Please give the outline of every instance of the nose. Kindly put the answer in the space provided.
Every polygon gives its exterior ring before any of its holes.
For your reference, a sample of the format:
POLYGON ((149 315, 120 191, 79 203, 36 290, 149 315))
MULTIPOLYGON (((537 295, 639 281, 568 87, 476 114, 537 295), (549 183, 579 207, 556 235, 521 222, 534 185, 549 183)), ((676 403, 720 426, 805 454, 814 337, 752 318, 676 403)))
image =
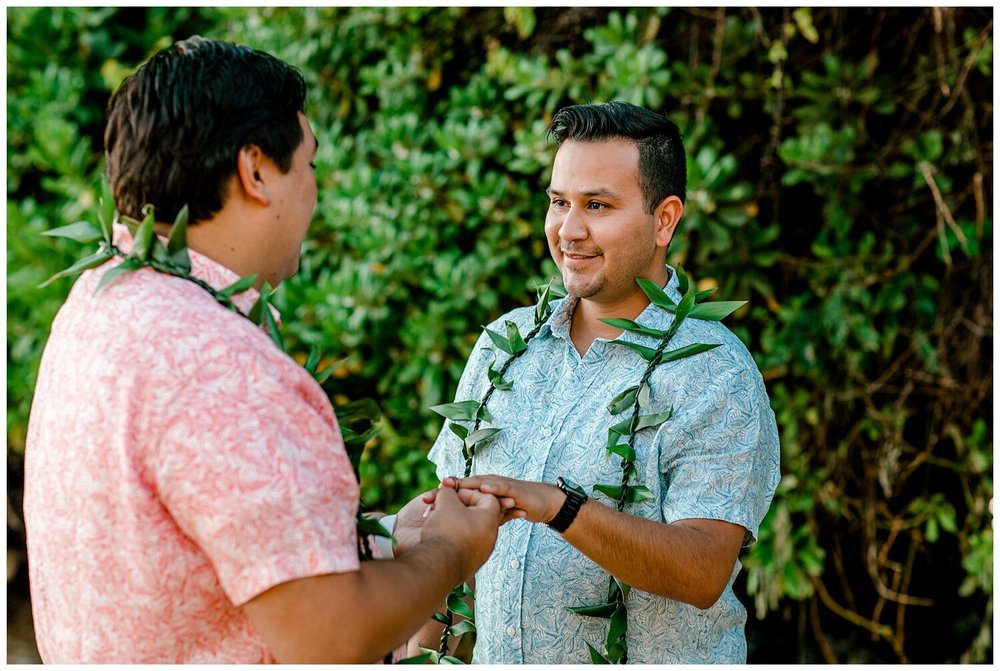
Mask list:
POLYGON ((587 238, 589 234, 582 211, 578 207, 571 206, 564 216, 560 224, 559 231, 559 237, 564 240, 571 241, 582 240, 587 238))

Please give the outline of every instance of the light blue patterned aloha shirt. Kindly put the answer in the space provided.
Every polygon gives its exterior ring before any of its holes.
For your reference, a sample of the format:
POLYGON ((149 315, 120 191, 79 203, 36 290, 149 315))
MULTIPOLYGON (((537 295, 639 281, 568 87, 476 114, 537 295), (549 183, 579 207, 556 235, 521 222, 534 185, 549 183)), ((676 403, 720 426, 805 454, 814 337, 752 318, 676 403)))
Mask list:
MULTIPOLYGON (((743 343, 719 322, 687 319, 668 347, 668 351, 693 343, 722 343, 713 350, 658 366, 651 379, 652 404, 643 414, 674 410, 671 420, 637 434, 637 471, 631 483, 647 485, 655 497, 626 507, 626 512, 669 523, 687 518, 721 519, 746 528, 745 546, 753 542, 779 479, 779 447, 775 421, 760 373, 743 343)), ((488 407, 502 433, 476 455, 472 472, 552 483, 561 475, 586 488, 590 495, 613 508, 616 503, 590 488, 595 483, 620 484, 620 458, 607 453, 608 427, 621 420, 610 415, 606 404, 626 388, 638 384, 647 364, 637 353, 612 341, 597 339, 581 359, 568 336, 576 299, 571 297, 553 303, 553 315, 506 374, 514 389, 494 392, 488 407)), ((473 662, 493 664, 590 663, 585 641, 603 651, 609 620, 572 614, 566 607, 603 603, 608 597, 608 574, 546 526, 515 519, 501 528, 494 553, 476 575, 476 620, 478 635, 473 662)), ((739 561, 721 598, 707 610, 633 589, 628 599, 628 655, 631 663, 742 663, 746 662, 745 609, 732 592, 732 583, 741 568, 739 561)), ((476 344, 457 389, 456 400, 481 400, 488 387, 487 368, 496 354, 498 370, 508 355, 497 350, 484 332, 476 344)), ((429 453, 440 477, 464 474, 461 440, 445 427, 429 453)), ((489 326, 504 334, 504 320, 515 321, 524 337, 533 329, 533 308, 518 308, 489 326)), ((635 321, 660 330, 668 328, 674 316, 651 304, 635 321)), ((656 339, 625 332, 617 338, 655 347, 656 339)), ((671 268, 666 293, 679 302, 676 275, 671 268)))

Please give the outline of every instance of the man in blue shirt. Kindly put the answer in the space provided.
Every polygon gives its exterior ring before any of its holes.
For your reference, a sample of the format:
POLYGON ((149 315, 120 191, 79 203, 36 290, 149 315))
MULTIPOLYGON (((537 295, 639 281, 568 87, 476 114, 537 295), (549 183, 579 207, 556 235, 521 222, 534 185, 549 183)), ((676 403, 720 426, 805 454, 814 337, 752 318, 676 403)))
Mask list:
MULTIPOLYGON (((621 482, 622 460, 607 453, 608 429, 623 418, 610 413, 609 400, 641 380, 648 363, 622 341, 656 348, 657 338, 612 327, 601 318, 627 318, 651 329, 668 330, 675 316, 653 304, 635 280, 645 277, 679 303, 678 274, 666 264, 666 251, 683 213, 686 175, 683 144, 677 126, 659 114, 626 103, 566 107, 556 115, 549 130, 559 146, 553 165, 545 229, 551 255, 560 269, 568 297, 552 304, 552 313, 503 376, 505 384, 491 395, 482 424, 461 429, 496 427, 503 431, 476 451, 470 477, 451 479, 466 472, 462 440, 447 426, 429 453, 446 485, 515 499, 491 558, 476 575, 476 663, 586 663, 604 646, 610 620, 573 613, 566 608, 606 602, 610 574, 627 586, 626 661, 641 663, 745 663, 745 610, 732 592, 740 550, 753 542, 779 478, 779 448, 775 421, 760 373, 744 345, 720 322, 687 319, 673 336, 671 350, 698 342, 719 345, 712 350, 657 366, 649 378, 644 413, 673 413, 667 421, 636 433, 633 482, 649 491, 619 511, 616 500, 593 490, 593 484, 621 482), (578 483, 591 498, 582 497, 558 478, 578 483)), ((506 357, 484 333, 473 350, 458 389, 455 401, 482 400, 506 357)), ((512 321, 523 335, 534 329, 535 308, 521 308, 502 317, 488 327, 502 334, 512 321)))

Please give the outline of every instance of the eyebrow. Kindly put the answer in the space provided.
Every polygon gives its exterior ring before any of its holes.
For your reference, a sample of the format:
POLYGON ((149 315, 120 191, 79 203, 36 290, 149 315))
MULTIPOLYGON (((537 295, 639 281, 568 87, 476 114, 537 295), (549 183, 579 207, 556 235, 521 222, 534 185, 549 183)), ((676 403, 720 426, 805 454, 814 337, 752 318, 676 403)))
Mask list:
MULTIPOLYGON (((610 190, 600 188, 595 190, 580 192, 580 196, 605 198, 610 199, 620 199, 619 194, 610 190)), ((545 192, 550 197, 553 195, 564 196, 567 195, 558 190, 553 189, 550 187, 546 187, 545 192)))

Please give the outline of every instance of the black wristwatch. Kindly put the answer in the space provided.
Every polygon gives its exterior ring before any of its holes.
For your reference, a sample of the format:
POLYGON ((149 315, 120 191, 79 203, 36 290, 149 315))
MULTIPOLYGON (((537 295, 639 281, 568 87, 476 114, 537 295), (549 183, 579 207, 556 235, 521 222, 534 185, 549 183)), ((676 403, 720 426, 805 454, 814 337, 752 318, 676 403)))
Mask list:
POLYGON ((566 494, 566 499, 558 513, 553 519, 546 523, 549 527, 560 533, 565 532, 577 516, 580 508, 588 499, 585 493, 578 487, 577 487, 560 476, 556 481, 556 486, 566 494))

